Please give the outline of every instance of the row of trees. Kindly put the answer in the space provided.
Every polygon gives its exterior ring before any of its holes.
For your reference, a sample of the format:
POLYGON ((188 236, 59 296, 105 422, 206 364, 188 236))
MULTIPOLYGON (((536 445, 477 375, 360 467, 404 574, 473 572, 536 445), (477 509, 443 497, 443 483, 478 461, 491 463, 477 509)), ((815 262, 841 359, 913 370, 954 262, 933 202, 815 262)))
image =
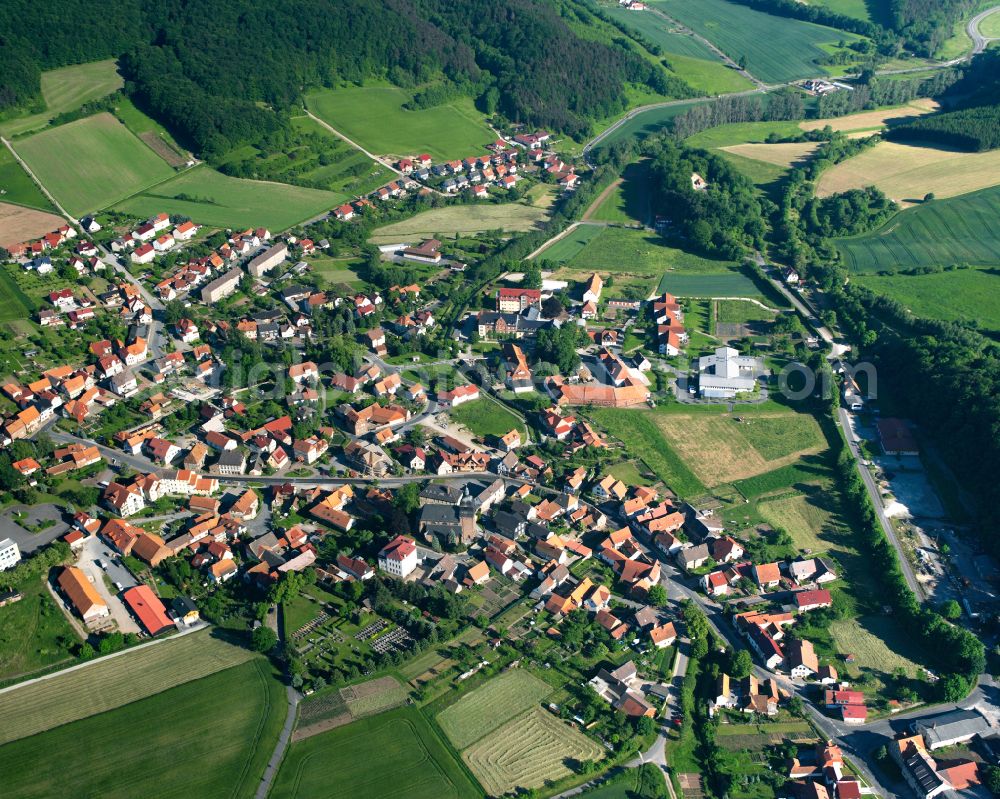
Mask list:
POLYGON ((887 132, 886 137, 895 141, 908 141, 931 142, 961 149, 980 152, 1000 147, 1000 105, 989 105, 937 114, 921 119, 917 119, 905 125, 892 128, 887 132))
POLYGON ((804 106, 801 92, 788 89, 783 89, 763 97, 757 96, 738 96, 721 98, 713 102, 696 106, 674 118, 672 125, 672 133, 678 138, 683 139, 710 128, 726 124, 766 121, 798 120, 804 117, 804 106))

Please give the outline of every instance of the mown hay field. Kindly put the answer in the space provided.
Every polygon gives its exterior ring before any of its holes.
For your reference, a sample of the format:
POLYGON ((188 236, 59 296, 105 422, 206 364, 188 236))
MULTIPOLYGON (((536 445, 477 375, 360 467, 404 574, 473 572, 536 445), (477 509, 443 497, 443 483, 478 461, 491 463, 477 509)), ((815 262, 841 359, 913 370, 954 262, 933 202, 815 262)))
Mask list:
POLYGON ((456 748, 462 749, 490 733, 515 716, 540 703, 552 690, 550 686, 527 671, 520 669, 514 669, 501 674, 465 695, 437 715, 437 722, 456 748))
POLYGON ((548 780, 558 780, 572 773, 566 763, 567 759, 592 760, 600 758, 604 753, 601 746, 546 710, 535 708, 512 720, 464 751, 463 758, 488 793, 497 796, 519 788, 532 789, 540 787, 548 780))
POLYGON ((1000 186, 946 200, 937 200, 906 210, 892 218, 881 228, 865 235, 838 240, 837 245, 850 271, 857 274, 900 271, 929 266, 947 266, 958 263, 994 266, 1000 259, 1000 227, 995 223, 1000 216, 1000 186))
MULTIPOLYGON (((59 796, 98 797, 105 799, 129 799, 140 796, 174 799, 193 797, 226 797, 248 799, 254 795, 285 718, 286 704, 284 691, 265 659, 258 659, 170 689, 128 705, 27 738, 0 746, 0 773, 4 773, 2 794, 7 799, 40 799, 59 796)), ((187 665, 183 660, 172 663, 175 672, 184 673, 187 665)))
POLYGON ((828 511, 818 505, 813 498, 800 494, 759 502, 758 511, 767 523, 776 528, 784 529, 791 537, 796 548, 805 551, 820 552, 828 548, 830 544, 821 537, 821 533, 832 523, 832 516, 828 511))
POLYGON ((737 422, 731 414, 697 414, 663 413, 652 417, 662 436, 703 484, 710 487, 764 473, 795 462, 802 456, 817 453, 826 447, 822 432, 813 417, 803 414, 787 413, 741 414, 742 422, 737 422))
POLYGON ((99 659, 71 672, 64 672, 33 683, 17 686, 0 693, 0 716, 5 720, 0 729, 0 743, 16 740, 80 719, 107 711, 245 662, 256 657, 250 650, 232 644, 205 631, 163 641, 118 655, 99 659))
POLYGON ((463 204, 444 207, 421 212, 407 219, 376 229, 370 239, 375 245, 417 240, 439 236, 451 238, 457 235, 467 236, 498 229, 510 232, 522 232, 534 229, 549 216, 547 208, 525 202, 499 203, 481 201, 478 205, 463 204))
POLYGON ((64 224, 65 220, 54 214, 9 203, 0 202, 0 247, 7 247, 11 245, 40 237, 64 224))
POLYGON ((903 120, 913 119, 938 110, 939 104, 934 100, 927 98, 919 98, 906 105, 891 108, 866 111, 842 116, 800 122, 799 126, 803 131, 821 130, 828 126, 833 130, 842 132, 869 131, 884 128, 889 122, 898 123, 903 120))
POLYGON ((787 143, 748 143, 728 146, 720 148, 726 152, 786 168, 799 165, 807 161, 818 145, 813 142, 791 142, 787 143))
POLYGON ((919 203, 926 194, 932 193, 939 199, 949 198, 997 185, 1000 172, 1000 150, 978 153, 964 152, 936 147, 883 141, 854 157, 844 161, 824 172, 817 184, 817 195, 821 197, 874 185, 892 199, 907 207, 919 203))
POLYGON ((110 113, 104 112, 56 127, 14 142, 13 146, 42 184, 71 215, 78 216, 104 208, 171 177, 175 172, 167 163, 110 113))

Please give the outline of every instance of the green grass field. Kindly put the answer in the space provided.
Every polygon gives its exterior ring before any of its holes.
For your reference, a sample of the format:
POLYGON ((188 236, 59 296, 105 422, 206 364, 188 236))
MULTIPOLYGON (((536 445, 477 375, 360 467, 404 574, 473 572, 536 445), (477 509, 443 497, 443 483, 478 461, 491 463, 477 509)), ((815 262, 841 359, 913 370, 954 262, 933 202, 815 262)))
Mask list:
POLYGON ((336 193, 278 183, 238 179, 226 176, 206 166, 199 166, 182 173, 148 192, 139 193, 118 204, 114 209, 139 217, 147 217, 159 212, 187 216, 199 223, 212 226, 238 228, 266 226, 275 234, 334 207, 344 198, 336 193))
POLYGON ((842 654, 855 654, 856 663, 846 667, 847 672, 870 671, 888 677, 896 668, 902 668, 911 676, 916 676, 919 653, 913 652, 913 643, 905 638, 891 620, 883 617, 864 617, 859 619, 846 619, 834 621, 829 629, 836 646, 842 654))
MULTIPOLYGON (((259 657, 252 662, 176 687, 129 705, 0 747, 0 769, 4 775, 4 799, 40 799, 64 795, 99 797, 106 799, 152 796, 162 799, 196 797, 252 797, 276 742, 287 708, 282 685, 271 676, 267 661, 259 657)), ((173 667, 182 672, 187 664, 178 660, 173 667)), ((147 687, 157 691, 164 686, 154 684, 147 687)))
POLYGON ((102 113, 41 132, 14 143, 14 147, 40 181, 74 217, 104 208, 137 192, 167 179, 175 173, 172 168, 110 113, 102 113))
POLYGON ((796 548, 803 551, 821 552, 829 548, 829 542, 821 535, 829 526, 831 519, 830 512, 810 497, 805 495, 797 494, 761 502, 757 508, 764 520, 774 527, 783 529, 789 533, 796 548))
POLYGON ((44 126, 55 116, 78 108, 86 103, 105 96, 121 88, 124 81, 118 73, 115 61, 110 59, 44 71, 41 76, 41 89, 45 110, 23 116, 17 116, 0 122, 0 134, 8 138, 44 126))
POLYGON ((98 659, 71 673, 65 673, 0 694, 0 716, 6 720, 0 728, 0 744, 16 740, 143 699, 171 687, 235 666, 255 657, 250 651, 214 637, 205 631, 162 642, 114 657, 98 659))
POLYGON ((897 300, 917 316, 948 321, 975 322, 985 331, 1000 332, 1000 271, 994 269, 967 269, 922 275, 859 275, 852 278, 856 283, 897 300))
POLYGON ((438 714, 436 718, 439 725, 457 749, 462 749, 472 744, 524 711, 537 705, 552 692, 552 687, 523 669, 514 669, 493 678, 478 688, 464 695, 456 702, 438 714))
POLYGON ((622 181, 590 215, 590 219, 622 224, 647 223, 650 219, 649 160, 644 159, 627 166, 622 175, 622 181))
POLYGON ((15 159, 12 153, 4 146, 0 146, 0 192, 0 201, 11 202, 49 212, 55 212, 54 208, 50 202, 15 159))
POLYGON ((716 310, 716 322, 724 324, 741 324, 760 321, 769 321, 775 318, 774 313, 752 302, 737 300, 720 300, 715 302, 716 310))
POLYGON ((549 261, 559 264, 569 261, 583 250, 588 244, 602 233, 603 227, 594 225, 578 225, 566 235, 538 254, 537 259, 549 261))
POLYGON ((547 209, 527 202, 499 203, 480 201, 479 205, 459 204, 425 211, 404 220, 376 229, 370 240, 377 245, 432 237, 436 235, 451 239, 457 235, 472 235, 496 229, 521 232, 533 230, 549 216, 547 209))
MULTIPOLYGON (((20 588, 24 598, 4 608, 0 614, 0 681, 15 678, 47 667, 60 662, 72 660, 66 644, 75 645, 78 641, 78 637, 47 591, 41 578, 20 588)), ((0 303, 0 309, 6 307, 0 303)))
POLYGON ((726 0, 699 0, 696 4, 684 0, 651 0, 654 6, 711 41, 736 62, 745 57, 750 73, 766 82, 775 83, 826 74, 828 70, 819 63, 839 41, 856 41, 856 36, 842 31, 789 18, 770 15, 726 0))
POLYGON ((993 13, 985 18, 979 25, 979 31, 984 37, 993 38, 1000 38, 1000 11, 993 13))
POLYGON ((461 98, 437 107, 415 111, 405 110, 402 106, 411 99, 411 94, 397 87, 387 86, 353 87, 317 90, 308 93, 306 99, 309 109, 320 118, 361 146, 377 155, 412 155, 426 152, 436 160, 454 159, 481 154, 486 146, 496 138, 474 107, 471 98, 461 98))
POLYGON ((707 46, 690 36, 674 32, 672 27, 661 17, 647 13, 638 13, 616 5, 605 9, 613 18, 641 34, 644 39, 660 47, 673 72, 699 92, 710 95, 741 91, 752 87, 751 82, 721 61, 707 46))
POLYGON ((809 5, 817 6, 827 9, 831 12, 848 16, 865 21, 871 21, 870 4, 870 0, 810 0, 809 5))
POLYGON ((890 220, 881 228, 863 236, 838 240, 837 245, 847 266, 853 273, 890 272, 928 266, 945 266, 963 262, 975 265, 994 265, 1000 258, 1000 228, 994 223, 1000 214, 1000 186, 952 198, 939 200, 902 211, 890 220))
POLYGON ((469 429, 476 437, 483 439, 490 436, 501 436, 513 429, 519 430, 523 441, 526 435, 524 424, 520 420, 504 407, 491 399, 483 398, 460 405, 450 411, 450 415, 453 420, 469 429))
POLYGON ((761 293, 753 281, 748 277, 735 269, 721 274, 667 274, 663 276, 656 289, 657 293, 668 292, 678 297, 722 298, 731 297, 760 297, 761 293))
POLYGON ((663 437, 653 420, 653 414, 647 411, 611 409, 591 409, 588 414, 612 436, 624 443, 627 451, 634 454, 641 453, 642 459, 657 476, 681 498, 695 496, 705 493, 705 486, 663 437))
POLYGON ((597 146, 602 147, 607 147, 619 141, 631 139, 643 139, 662 130, 669 125, 674 118, 696 106, 705 104, 708 100, 692 100, 679 102, 671 105, 647 110, 637 114, 605 137, 597 146))
POLYGON ((319 277, 329 287, 345 286, 351 290, 360 287, 364 282, 358 277, 357 270, 364 264, 354 258, 336 258, 320 257, 309 260, 311 271, 319 277))
POLYGON ((269 796, 273 799, 306 799, 319 796, 338 797, 362 796, 416 799, 462 799, 483 796, 481 792, 417 709, 411 707, 388 712, 319 734, 293 744, 286 755, 269 796))
POLYGON ((599 759, 605 752, 600 745, 546 710, 534 708, 484 737, 463 752, 463 758, 489 793, 498 796, 518 788, 532 789, 541 787, 547 780, 558 780, 572 773, 567 763, 568 759, 585 760, 599 759))
POLYGON ((0 322, 8 322, 21 319, 27 319, 36 309, 35 303, 25 295, 6 268, 0 268, 0 322))

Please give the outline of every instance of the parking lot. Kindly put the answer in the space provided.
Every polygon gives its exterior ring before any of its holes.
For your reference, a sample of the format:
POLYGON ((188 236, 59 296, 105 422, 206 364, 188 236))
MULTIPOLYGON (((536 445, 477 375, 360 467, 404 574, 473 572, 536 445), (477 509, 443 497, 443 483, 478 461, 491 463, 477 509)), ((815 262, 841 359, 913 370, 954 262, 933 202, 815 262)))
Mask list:
POLYGON ((112 618, 122 633, 140 633, 141 629, 131 615, 120 596, 121 592, 135 586, 137 582, 130 572, 122 566, 108 546, 95 536, 86 540, 81 551, 77 565, 91 581, 110 609, 112 618), (105 578, 109 579, 113 587, 109 589, 105 578))

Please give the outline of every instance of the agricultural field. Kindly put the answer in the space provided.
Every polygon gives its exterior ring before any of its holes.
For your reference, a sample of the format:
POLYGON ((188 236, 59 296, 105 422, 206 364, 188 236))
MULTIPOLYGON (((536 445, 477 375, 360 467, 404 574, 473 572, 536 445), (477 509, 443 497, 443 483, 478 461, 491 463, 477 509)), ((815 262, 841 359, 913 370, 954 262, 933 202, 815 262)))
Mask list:
POLYGON ((352 717, 356 719, 378 714, 390 709, 397 707, 405 702, 408 696, 408 692, 394 677, 386 676, 340 689, 339 693, 352 717))
POLYGON ((566 235, 545 248, 535 258, 558 264, 567 262, 583 251, 586 246, 603 232, 602 226, 594 225, 578 224, 577 226, 567 230, 566 235))
POLYGON ((518 788, 532 789, 541 787, 547 780, 558 780, 572 773, 566 763, 567 759, 592 760, 601 758, 605 752, 601 746, 546 710, 535 708, 508 722, 464 751, 462 757, 489 794, 498 796, 518 788))
POLYGON ((803 456, 817 453, 826 447, 821 430, 813 417, 805 414, 766 411, 761 413, 744 412, 739 415, 741 422, 729 413, 653 413, 652 418, 660 434, 703 484, 710 487, 764 473, 794 462, 803 456))
POLYGON ((996 175, 1000 167, 1000 150, 976 153, 951 150, 933 146, 924 146, 883 141, 856 156, 840 163, 823 173, 817 184, 816 194, 821 197, 873 185, 905 207, 918 204, 926 194, 933 193, 940 200, 997 185, 996 175))
POLYGON ((482 793, 418 710, 411 707, 391 711, 346 725, 292 744, 285 757, 269 795, 273 799, 293 799, 320 796, 346 797, 351 796, 406 797, 410 799, 471 799, 481 797, 482 793))
POLYGON ((869 6, 871 0, 810 0, 805 4, 825 8, 831 12, 848 16, 864 21, 872 21, 869 6))
POLYGON ((17 320, 27 320, 35 309, 35 304, 21 289, 17 282, 6 268, 0 267, 0 322, 11 322, 17 320))
POLYGON ((254 653, 215 637, 206 631, 185 635, 174 640, 155 643, 115 657, 98 659, 69 674, 62 674, 0 694, 0 715, 6 720, 0 731, 0 744, 12 741, 132 703, 173 687, 255 659, 254 653))
POLYGON ((436 720, 454 746, 459 750, 469 746, 519 714, 537 705, 552 692, 552 687, 523 669, 513 669, 493 678, 478 688, 464 695, 456 702, 438 714, 436 720))
POLYGON ((619 141, 634 139, 640 140, 660 131, 665 127, 677 116, 696 106, 705 104, 708 100, 692 100, 668 106, 650 109, 636 114, 622 124, 617 127, 595 146, 600 147, 610 146, 619 141))
POLYGON ((832 522, 832 515, 829 509, 822 506, 823 496, 809 496, 802 494, 793 495, 762 501, 758 504, 758 510, 765 521, 773 527, 784 529, 791 537, 796 548, 801 551, 822 552, 830 546, 830 541, 823 537, 824 531, 828 530, 832 522))
POLYGON ((606 13, 640 34, 646 40, 658 46, 675 74, 701 93, 711 95, 741 91, 752 88, 751 82, 721 61, 716 54, 701 42, 689 35, 677 32, 673 26, 661 17, 647 13, 637 13, 621 6, 605 7, 606 13))
POLYGON ((889 125, 912 121, 919 117, 938 110, 939 104, 934 100, 927 98, 919 98, 905 105, 884 109, 861 112, 844 116, 804 121, 797 126, 804 131, 820 130, 828 126, 833 130, 842 132, 875 131, 883 129, 889 125))
MULTIPOLYGON (((168 689, 139 701, 0 747, 0 769, 4 772, 4 799, 37 799, 66 794, 67 779, 71 781, 73 795, 120 799, 138 796, 155 796, 164 799, 205 796, 253 797, 284 721, 286 705, 283 689, 262 657, 248 663, 168 689)), ((171 662, 175 672, 184 672, 185 660, 171 662)), ((78 701, 88 695, 80 691, 78 701)))
POLYGON ((0 202, 0 247, 5 247, 40 237, 54 230, 64 223, 62 217, 47 212, 8 203, 0 202))
POLYGON ((123 80, 118 73, 115 61, 111 59, 44 71, 41 75, 41 92, 45 110, 0 121, 0 135, 9 138, 45 126, 54 116, 78 109, 84 104, 112 93, 123 87, 123 80))
MULTIPOLYGON (((855 41, 857 36, 839 30, 785 17, 775 16, 724 0, 700 0, 696 4, 683 0, 653 0, 652 5, 711 41, 736 62, 744 58, 751 74, 768 83, 777 83, 826 74, 831 71, 819 63, 837 49, 838 43, 855 41)), ((845 68, 837 66, 837 72, 845 68)))
POLYGON ((38 578, 18 588, 24 596, 21 600, 5 607, 0 615, 0 681, 13 679, 71 659, 68 648, 79 642, 77 635, 48 592, 42 579, 38 578))
POLYGON ((336 193, 278 183, 231 178, 205 166, 198 166, 180 174, 150 191, 138 193, 119 203, 114 210, 138 217, 148 217, 160 212, 188 217, 201 224, 226 228, 241 228, 264 226, 276 233, 327 211, 339 203, 342 197, 336 193))
POLYGON ((857 275, 853 281, 876 292, 895 299, 917 316, 945 321, 976 322, 983 331, 1000 332, 1000 271, 994 268, 960 270, 921 275, 857 275))
POLYGON ((450 416, 453 421, 466 427, 478 438, 483 439, 492 436, 501 436, 513 429, 519 430, 523 441, 526 436, 525 426, 516 416, 492 399, 481 398, 474 401, 465 403, 450 411, 450 416))
POLYGON ((0 200, 49 212, 55 212, 55 208, 17 161, 7 147, 0 145, 0 200))
POLYGON ((1000 233, 994 221, 1000 216, 1000 186, 946 200, 938 200, 906 210, 892 218, 881 228, 862 236, 838 240, 837 245, 849 270, 854 273, 892 272, 928 266, 947 266, 957 263, 968 263, 974 265, 994 265, 1000 258, 1000 233))
POLYGON ((471 98, 463 97, 433 108, 411 111, 404 109, 403 105, 411 100, 411 94, 397 87, 384 85, 315 90, 306 95, 307 106, 314 114, 366 150, 381 155, 412 155, 426 152, 436 160, 448 160, 482 154, 484 146, 497 139, 474 107, 471 98))
POLYGON ((533 204, 529 202, 497 203, 479 201, 477 205, 465 204, 453 205, 421 212, 407 219, 376 229, 370 240, 376 244, 386 244, 439 236, 445 238, 473 235, 487 231, 500 229, 510 232, 521 232, 533 230, 549 216, 546 206, 533 204))
POLYGON ((646 411, 593 408, 589 412, 590 417, 613 437, 623 442, 628 452, 635 453, 641 452, 643 461, 657 477, 681 498, 696 496, 705 493, 705 485, 670 445, 655 424, 653 413, 646 411))
POLYGON ((802 165, 807 162, 818 145, 812 142, 793 142, 789 143, 747 143, 728 146, 720 148, 725 152, 753 160, 760 161, 787 169, 802 165))
POLYGON ((179 145, 162 125, 138 109, 128 97, 122 97, 113 110, 114 114, 137 136, 172 167, 181 168, 192 158, 191 154, 179 145))
POLYGON ((65 209, 75 216, 101 209, 169 178, 175 173, 173 169, 111 114, 104 112, 17 140, 13 146, 39 180, 65 209))

